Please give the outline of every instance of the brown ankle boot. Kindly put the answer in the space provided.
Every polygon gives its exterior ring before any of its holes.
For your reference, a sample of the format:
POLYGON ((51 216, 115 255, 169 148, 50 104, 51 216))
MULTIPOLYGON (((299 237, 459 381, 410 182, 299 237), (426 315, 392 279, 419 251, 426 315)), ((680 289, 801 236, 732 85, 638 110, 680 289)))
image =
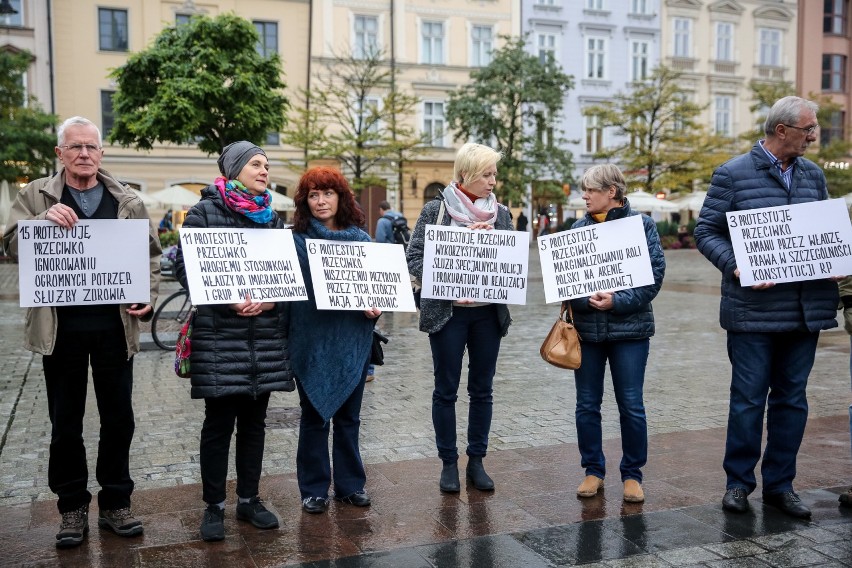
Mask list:
POLYGON ((624 481, 624 494, 623 498, 625 502, 634 503, 639 503, 644 502, 644 492, 640 483, 633 479, 628 479, 624 481))
POLYGON ((594 497, 604 485, 604 480, 593 475, 587 475, 577 489, 577 497, 594 497))

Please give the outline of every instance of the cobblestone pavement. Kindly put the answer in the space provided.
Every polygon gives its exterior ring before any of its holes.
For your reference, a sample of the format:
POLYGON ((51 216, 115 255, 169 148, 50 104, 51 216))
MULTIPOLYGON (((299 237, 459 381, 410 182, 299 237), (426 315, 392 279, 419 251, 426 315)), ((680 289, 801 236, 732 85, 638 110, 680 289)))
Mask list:
MULTIPOLYGON (((719 274, 696 250, 667 251, 668 270, 662 292, 654 302, 657 325, 646 375, 645 397, 650 435, 710 430, 723 433, 727 415, 729 373, 724 334, 718 323, 719 274)), ((573 414, 574 392, 572 374, 549 366, 538 357, 538 346, 557 315, 557 304, 545 305, 538 260, 532 250, 527 305, 511 307, 514 323, 502 345, 495 384, 495 408, 489 449, 491 455, 576 442, 573 414)), ((55 499, 47 486, 47 456, 50 432, 40 358, 22 349, 23 310, 16 305, 16 265, 0 265, 0 428, 0 508, 55 499)), ((388 313, 378 323, 391 340, 385 348, 385 366, 377 368, 377 379, 366 387, 362 415, 362 454, 366 464, 382 464, 436 457, 431 423, 431 359, 427 336, 417 330, 416 314, 388 313)), ((171 353, 148 348, 135 358, 135 399, 136 431, 129 462, 137 491, 199 483, 198 440, 204 403, 190 399, 188 382, 173 375, 171 353)), ((847 416, 850 401, 849 336, 840 328, 822 333, 808 391, 811 418, 847 416)), ((295 470, 295 452, 299 411, 296 393, 274 393, 270 403, 264 465, 265 475, 288 474, 295 470)), ((735 561, 755 554, 736 554, 732 547, 696 548, 694 565, 704 561, 710 566, 765 566, 762 561, 735 561)), ((849 523, 838 528, 791 532, 782 544, 794 551, 805 540, 815 546, 842 538, 849 542, 849 523)), ((97 411, 91 391, 84 430, 90 463, 94 464, 97 436, 97 411)), ((608 387, 603 411, 605 439, 619 438, 618 412, 608 387)), ((609 566, 651 566, 672 564, 653 556, 609 566)), ((849 438, 836 440, 837 455, 849 462, 849 438)), ((719 454, 710 473, 713 478, 723 478, 719 454)), ((843 548, 832 564, 821 555, 824 565, 842 565, 843 548)), ((460 413, 458 426, 461 440, 467 424, 460 413)), ((165 282, 161 295, 176 287, 175 282, 165 282)), ((766 561, 773 565, 794 566, 798 563, 766 561)), ((460 391, 460 404, 467 397, 460 391)), ((232 461, 229 476, 235 475, 232 461)))

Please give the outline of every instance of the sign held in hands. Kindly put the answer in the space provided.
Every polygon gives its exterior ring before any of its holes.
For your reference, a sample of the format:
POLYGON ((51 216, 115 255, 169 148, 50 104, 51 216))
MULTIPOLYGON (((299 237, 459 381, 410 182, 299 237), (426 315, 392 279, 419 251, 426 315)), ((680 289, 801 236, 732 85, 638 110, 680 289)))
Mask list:
POLYGON ((95 219, 78 221, 72 228, 67 229, 50 221, 23 220, 18 222, 18 247, 20 307, 137 303, 148 303, 150 299, 149 221, 145 219, 95 219))
POLYGON ((304 301, 308 296, 298 260, 291 230, 282 229, 252 229, 212 228, 202 229, 180 228, 180 236, 190 295, 194 305, 242 303, 248 293, 253 302, 304 301))

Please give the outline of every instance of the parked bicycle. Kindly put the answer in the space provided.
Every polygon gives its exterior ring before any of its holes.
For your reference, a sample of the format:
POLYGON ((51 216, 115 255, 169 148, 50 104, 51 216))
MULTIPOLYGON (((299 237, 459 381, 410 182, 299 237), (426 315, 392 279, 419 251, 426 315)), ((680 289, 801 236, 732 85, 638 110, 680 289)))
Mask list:
POLYGON ((175 350, 179 332, 191 314, 192 304, 187 290, 181 289, 171 295, 157 307, 152 320, 151 329, 152 337, 157 346, 165 350, 175 350))

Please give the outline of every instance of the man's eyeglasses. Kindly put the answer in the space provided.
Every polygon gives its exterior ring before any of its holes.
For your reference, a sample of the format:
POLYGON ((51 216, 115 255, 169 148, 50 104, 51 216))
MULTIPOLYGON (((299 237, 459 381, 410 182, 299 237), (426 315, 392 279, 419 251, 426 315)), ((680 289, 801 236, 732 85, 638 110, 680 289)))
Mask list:
POLYGON ((101 149, 100 146, 95 145, 91 144, 74 144, 70 145, 64 145, 59 147, 74 153, 80 153, 84 148, 89 153, 93 153, 101 149))
POLYGON ((807 127, 802 127, 786 124, 782 124, 786 127, 792 128, 806 132, 808 136, 809 135, 813 134, 819 126, 818 124, 807 127))

